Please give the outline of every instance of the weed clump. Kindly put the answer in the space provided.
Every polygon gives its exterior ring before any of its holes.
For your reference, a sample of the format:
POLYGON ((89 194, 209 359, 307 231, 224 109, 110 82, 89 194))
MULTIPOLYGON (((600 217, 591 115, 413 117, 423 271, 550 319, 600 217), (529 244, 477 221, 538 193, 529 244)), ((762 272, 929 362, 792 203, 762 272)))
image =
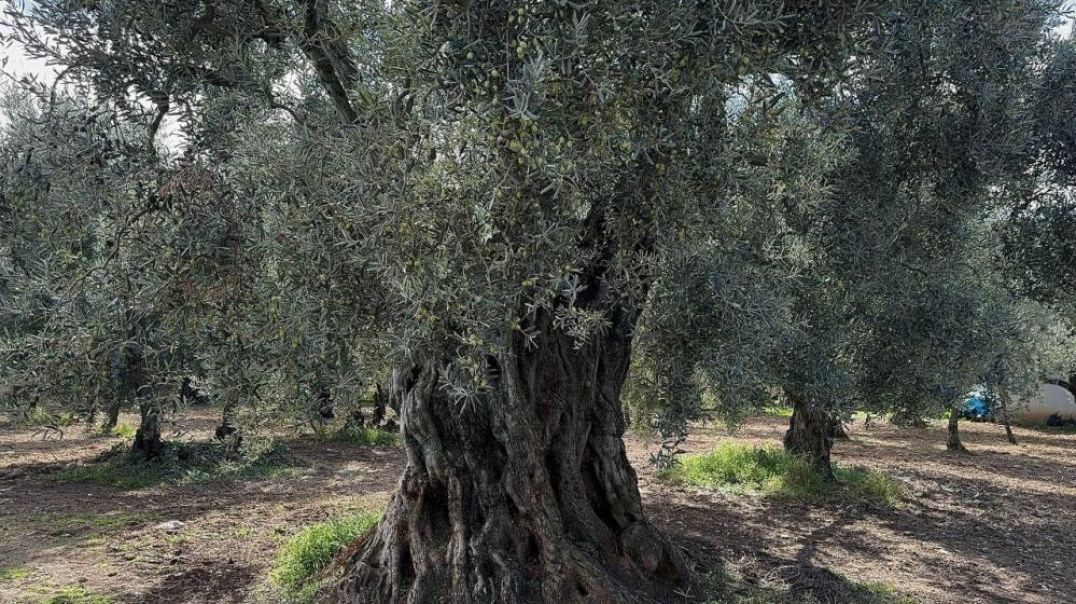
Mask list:
POLYGON ((54 479, 61 482, 90 483, 129 489, 139 489, 164 484, 190 484, 222 481, 270 478, 297 471, 297 465, 280 445, 268 443, 237 451, 217 443, 200 442, 196 443, 169 443, 163 455, 159 459, 148 460, 132 452, 126 444, 118 445, 90 462, 62 470, 53 475, 54 479))
POLYGON ((80 587, 69 587, 60 593, 42 600, 40 604, 113 604, 113 600, 105 596, 90 594, 80 587))
POLYGON ((381 513, 369 512, 358 515, 335 519, 309 526, 293 536, 284 544, 274 561, 270 573, 270 579, 289 601, 297 603, 312 602, 317 594, 330 579, 324 576, 335 558, 358 538, 378 522, 381 513))
POLYGON ((128 424, 120 424, 107 431, 102 428, 99 432, 99 436, 110 437, 119 437, 129 441, 135 437, 137 430, 136 426, 128 424))
POLYGON ((394 432, 375 427, 350 428, 344 427, 328 435, 329 441, 349 444, 380 448, 396 446, 399 442, 399 434, 394 432))
POLYGON ((760 493, 774 498, 818 503, 834 500, 892 506, 904 498, 906 489, 902 483, 880 472, 857 468, 834 467, 836 481, 828 482, 814 470, 806 459, 774 447, 757 447, 735 443, 724 443, 709 453, 684 457, 675 465, 659 473, 659 478, 671 483, 736 493, 760 493))
POLYGON ((0 582, 15 581, 29 577, 33 572, 31 568, 26 566, 10 566, 6 567, 0 567, 0 582))

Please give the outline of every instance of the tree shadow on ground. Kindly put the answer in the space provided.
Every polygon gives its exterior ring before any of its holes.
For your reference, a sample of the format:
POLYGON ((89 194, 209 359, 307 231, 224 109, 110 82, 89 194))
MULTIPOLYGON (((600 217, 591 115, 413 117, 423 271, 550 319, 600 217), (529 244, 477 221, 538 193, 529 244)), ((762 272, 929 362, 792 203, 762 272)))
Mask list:
POLYGON ((120 601, 126 604, 191 604, 200 603, 240 604, 245 601, 257 578, 257 571, 250 566, 233 564, 231 565, 194 568, 169 574, 155 587, 144 593, 127 598, 119 597, 120 601))
MULTIPOLYGON (((342 511, 334 502, 387 494, 395 487, 404 464, 399 451, 317 441, 287 441, 289 453, 303 465, 303 475, 183 484, 163 483, 150 487, 134 489, 79 482, 62 482, 49 475, 29 474, 14 480, 0 482, 0 557, 5 565, 37 567, 42 564, 103 565, 114 569, 118 576, 137 575, 144 596, 131 596, 121 602, 231 602, 222 595, 244 590, 241 579, 250 583, 258 576, 259 568, 230 562, 240 548, 267 549, 265 555, 251 554, 260 563, 268 563, 272 555, 274 530, 265 526, 272 518, 292 530, 342 511), (231 535, 237 523, 256 527, 257 539, 247 544, 231 535), (149 564, 151 568, 172 571, 162 579, 155 570, 149 575, 137 566, 142 556, 164 557, 149 564), (162 521, 179 521, 187 526, 172 533, 157 527, 162 521), (202 547, 206 533, 214 535, 211 547, 202 547), (181 549, 186 553, 171 563, 172 552, 181 549)), ((117 585, 89 586, 104 594, 117 585)))
POLYGON ((886 604, 903 602, 900 595, 887 586, 853 581, 815 563, 814 558, 819 545, 829 541, 839 541, 843 547, 852 547, 866 555, 881 557, 885 550, 850 527, 859 520, 875 512, 866 506, 847 506, 833 519, 810 532, 798 554, 791 559, 768 552, 797 539, 784 531, 803 522, 804 513, 810 507, 784 503, 777 506, 762 502, 758 511, 761 519, 746 516, 716 495, 709 502, 692 503, 684 500, 653 506, 655 520, 690 557, 704 586, 689 595, 718 603, 756 602, 779 603, 886 604))

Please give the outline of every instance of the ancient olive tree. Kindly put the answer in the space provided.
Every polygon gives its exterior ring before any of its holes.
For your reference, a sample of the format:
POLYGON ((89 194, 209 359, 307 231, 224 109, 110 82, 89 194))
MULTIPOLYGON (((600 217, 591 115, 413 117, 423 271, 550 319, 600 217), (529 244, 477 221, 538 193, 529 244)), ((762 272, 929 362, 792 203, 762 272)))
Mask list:
POLYGON ((646 520, 635 478, 624 451, 620 391, 629 365, 633 334, 655 283, 695 246, 722 236, 727 193, 736 194, 729 152, 728 100, 745 80, 797 80, 805 90, 823 89, 841 77, 857 40, 878 35, 870 18, 877 7, 867 2, 365 2, 94 2, 40 1, 33 15, 11 14, 18 36, 28 50, 64 65, 101 95, 131 100, 124 115, 153 122, 176 107, 199 117, 202 100, 224 88, 287 116, 270 124, 234 124, 269 134, 239 169, 286 231, 289 206, 309 211, 349 278, 329 285, 366 293, 352 318, 396 359, 392 394, 398 402, 409 465, 378 529, 357 546, 335 598, 340 601, 622 601, 664 599, 688 578, 682 554, 646 520))
MULTIPOLYGON (((807 408, 837 415, 830 383, 844 389, 843 326, 870 300, 859 280, 903 260, 916 266, 934 261, 921 247, 983 208, 1012 129, 1008 91, 1019 87, 1050 6, 1033 1, 947 4, 869 1, 483 1, 179 0, 172 2, 38 0, 32 13, 8 12, 13 35, 31 54, 55 61, 110 108, 113 119, 155 133, 167 115, 178 116, 188 162, 212 173, 219 187, 257 205, 239 218, 237 247, 257 256, 248 277, 287 288, 255 287, 218 315, 218 326, 241 319, 209 356, 230 359, 256 353, 243 379, 263 368, 295 374, 346 373, 372 350, 392 367, 391 394, 399 411, 408 466, 378 528, 356 544, 333 598, 341 602, 664 601, 690 578, 683 554, 648 521, 624 446, 620 399, 637 333, 647 344, 652 380, 666 394, 685 384, 708 386, 726 408, 775 384, 799 392, 807 408), (823 381, 804 369, 817 350, 832 370, 823 381), (886 245, 865 248, 889 263, 849 253, 881 232, 886 245), (268 316, 242 320, 243 309, 270 309, 268 316), (771 359, 806 341, 789 362, 771 359), (304 354, 300 362, 273 362, 287 354, 304 354), (788 286, 789 272, 810 287, 788 286)), ((660 402, 675 409, 695 399, 665 395, 660 402)), ((220 210, 209 208, 209 224, 221 229, 220 210)), ((138 218, 139 232, 167 226, 138 218)))

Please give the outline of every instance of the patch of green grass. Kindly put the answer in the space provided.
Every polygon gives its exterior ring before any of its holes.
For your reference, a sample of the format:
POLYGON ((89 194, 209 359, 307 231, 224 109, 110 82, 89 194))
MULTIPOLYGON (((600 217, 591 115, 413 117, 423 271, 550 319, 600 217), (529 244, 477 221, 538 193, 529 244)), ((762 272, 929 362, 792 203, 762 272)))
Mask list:
POLYGON ((376 524, 380 517, 380 513, 368 512, 357 515, 340 518, 308 526, 287 540, 274 560, 269 576, 271 580, 291 602, 312 602, 320 589, 324 586, 325 578, 321 576, 337 556, 357 538, 376 524))
POLYGON ((905 497, 905 488, 902 483, 882 473, 859 468, 834 467, 836 481, 830 484, 814 471, 805 459, 773 447, 758 448, 738 443, 724 443, 708 454, 683 457, 676 465, 659 473, 659 478, 672 483, 737 493, 758 492, 771 497, 816 503, 834 500, 892 506, 905 497))
POLYGON ((865 604, 919 604, 918 600, 906 595, 900 593, 888 584, 877 582, 869 582, 865 583, 853 583, 852 587, 861 597, 861 601, 865 604))
POLYGON ((131 440, 135 437, 137 430, 136 426, 128 424, 119 424, 106 433, 105 436, 115 437, 119 437, 127 440, 131 440))
POLYGON ((767 416, 775 417, 790 418, 793 413, 792 407, 777 405, 771 405, 763 408, 763 414, 767 416))
POLYGON ((371 427, 365 427, 365 428, 354 430, 343 428, 328 435, 328 439, 335 442, 374 447, 389 447, 396 446, 399 442, 399 435, 398 433, 371 427))
POLYGON ((86 538, 100 537, 99 531, 110 532, 137 523, 142 519, 135 514, 119 511, 115 511, 102 514, 74 513, 70 514, 46 516, 39 522, 51 529, 50 534, 55 536, 76 533, 88 534, 86 538))
POLYGON ((33 574, 33 569, 27 566, 11 566, 7 567, 0 567, 0 582, 14 581, 24 579, 33 574))
POLYGON ((19 423, 25 427, 41 427, 54 426, 62 428, 70 426, 77 423, 77 417, 72 413, 53 413, 42 407, 38 406, 28 410, 21 417, 19 423))
POLYGON ((171 443, 160 460, 145 460, 131 452, 126 444, 119 445, 91 462, 62 470, 53 475, 54 479, 61 482, 92 483, 128 489, 139 489, 164 484, 189 484, 238 480, 265 479, 297 474, 299 470, 295 462, 287 456, 282 448, 277 446, 267 447, 254 451, 234 452, 216 443, 171 443))
POLYGON ((57 594, 39 601, 43 604, 113 604, 113 600, 105 596, 92 594, 87 592, 82 587, 70 587, 57 594))

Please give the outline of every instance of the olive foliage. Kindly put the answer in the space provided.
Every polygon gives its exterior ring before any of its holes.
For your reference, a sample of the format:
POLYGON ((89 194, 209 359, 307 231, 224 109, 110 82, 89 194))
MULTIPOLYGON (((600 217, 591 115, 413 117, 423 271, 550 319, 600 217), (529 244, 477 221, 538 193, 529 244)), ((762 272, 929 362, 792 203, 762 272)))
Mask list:
MULTIPOLYGON (((87 272, 101 281, 66 283, 61 312, 49 312, 53 334, 92 333, 83 320, 61 325, 75 293, 97 299, 89 315, 115 333, 89 357, 102 359, 121 342, 157 338, 147 350, 174 350, 153 365, 171 368, 153 383, 198 372, 225 401, 283 400, 331 386, 342 395, 384 379, 391 367, 419 357, 445 362, 444 387, 466 407, 489 383, 489 362, 513 330, 533 339, 526 318, 544 312, 581 343, 611 328, 605 307, 589 307, 587 273, 599 261, 611 298, 643 310, 632 386, 659 414, 658 426, 674 441, 704 406, 735 419, 786 387, 807 391, 838 417, 855 408, 923 412, 1002 366, 1034 366, 1033 359, 1006 347, 1029 339, 1042 312, 1006 295, 990 267, 996 253, 988 223, 1018 198, 1016 184, 1037 160, 1066 157, 1066 123, 1060 117, 1066 47, 1046 44, 1058 3, 1044 1, 959 3, 890 2, 606 3, 499 3, 479 10, 457 3, 42 1, 30 13, 8 8, 9 34, 33 55, 62 64, 83 95, 74 120, 98 113, 115 123, 125 165, 94 193, 75 169, 65 173, 76 186, 49 185, 55 206, 39 215, 93 238, 76 271, 49 263, 20 298, 24 313, 47 279, 87 272), (183 151, 170 158, 159 131, 166 118, 177 121, 183 151), (77 204, 85 195, 111 207, 77 204), (72 207, 93 219, 71 221, 72 207)), ((51 104, 11 118, 10 183, 27 181, 15 164, 32 154, 16 133, 38 122, 64 122, 51 104)), ((10 340, 28 359, 44 349, 70 354, 71 346, 36 347, 10 340)), ((65 140, 52 153, 89 158, 65 140)))

